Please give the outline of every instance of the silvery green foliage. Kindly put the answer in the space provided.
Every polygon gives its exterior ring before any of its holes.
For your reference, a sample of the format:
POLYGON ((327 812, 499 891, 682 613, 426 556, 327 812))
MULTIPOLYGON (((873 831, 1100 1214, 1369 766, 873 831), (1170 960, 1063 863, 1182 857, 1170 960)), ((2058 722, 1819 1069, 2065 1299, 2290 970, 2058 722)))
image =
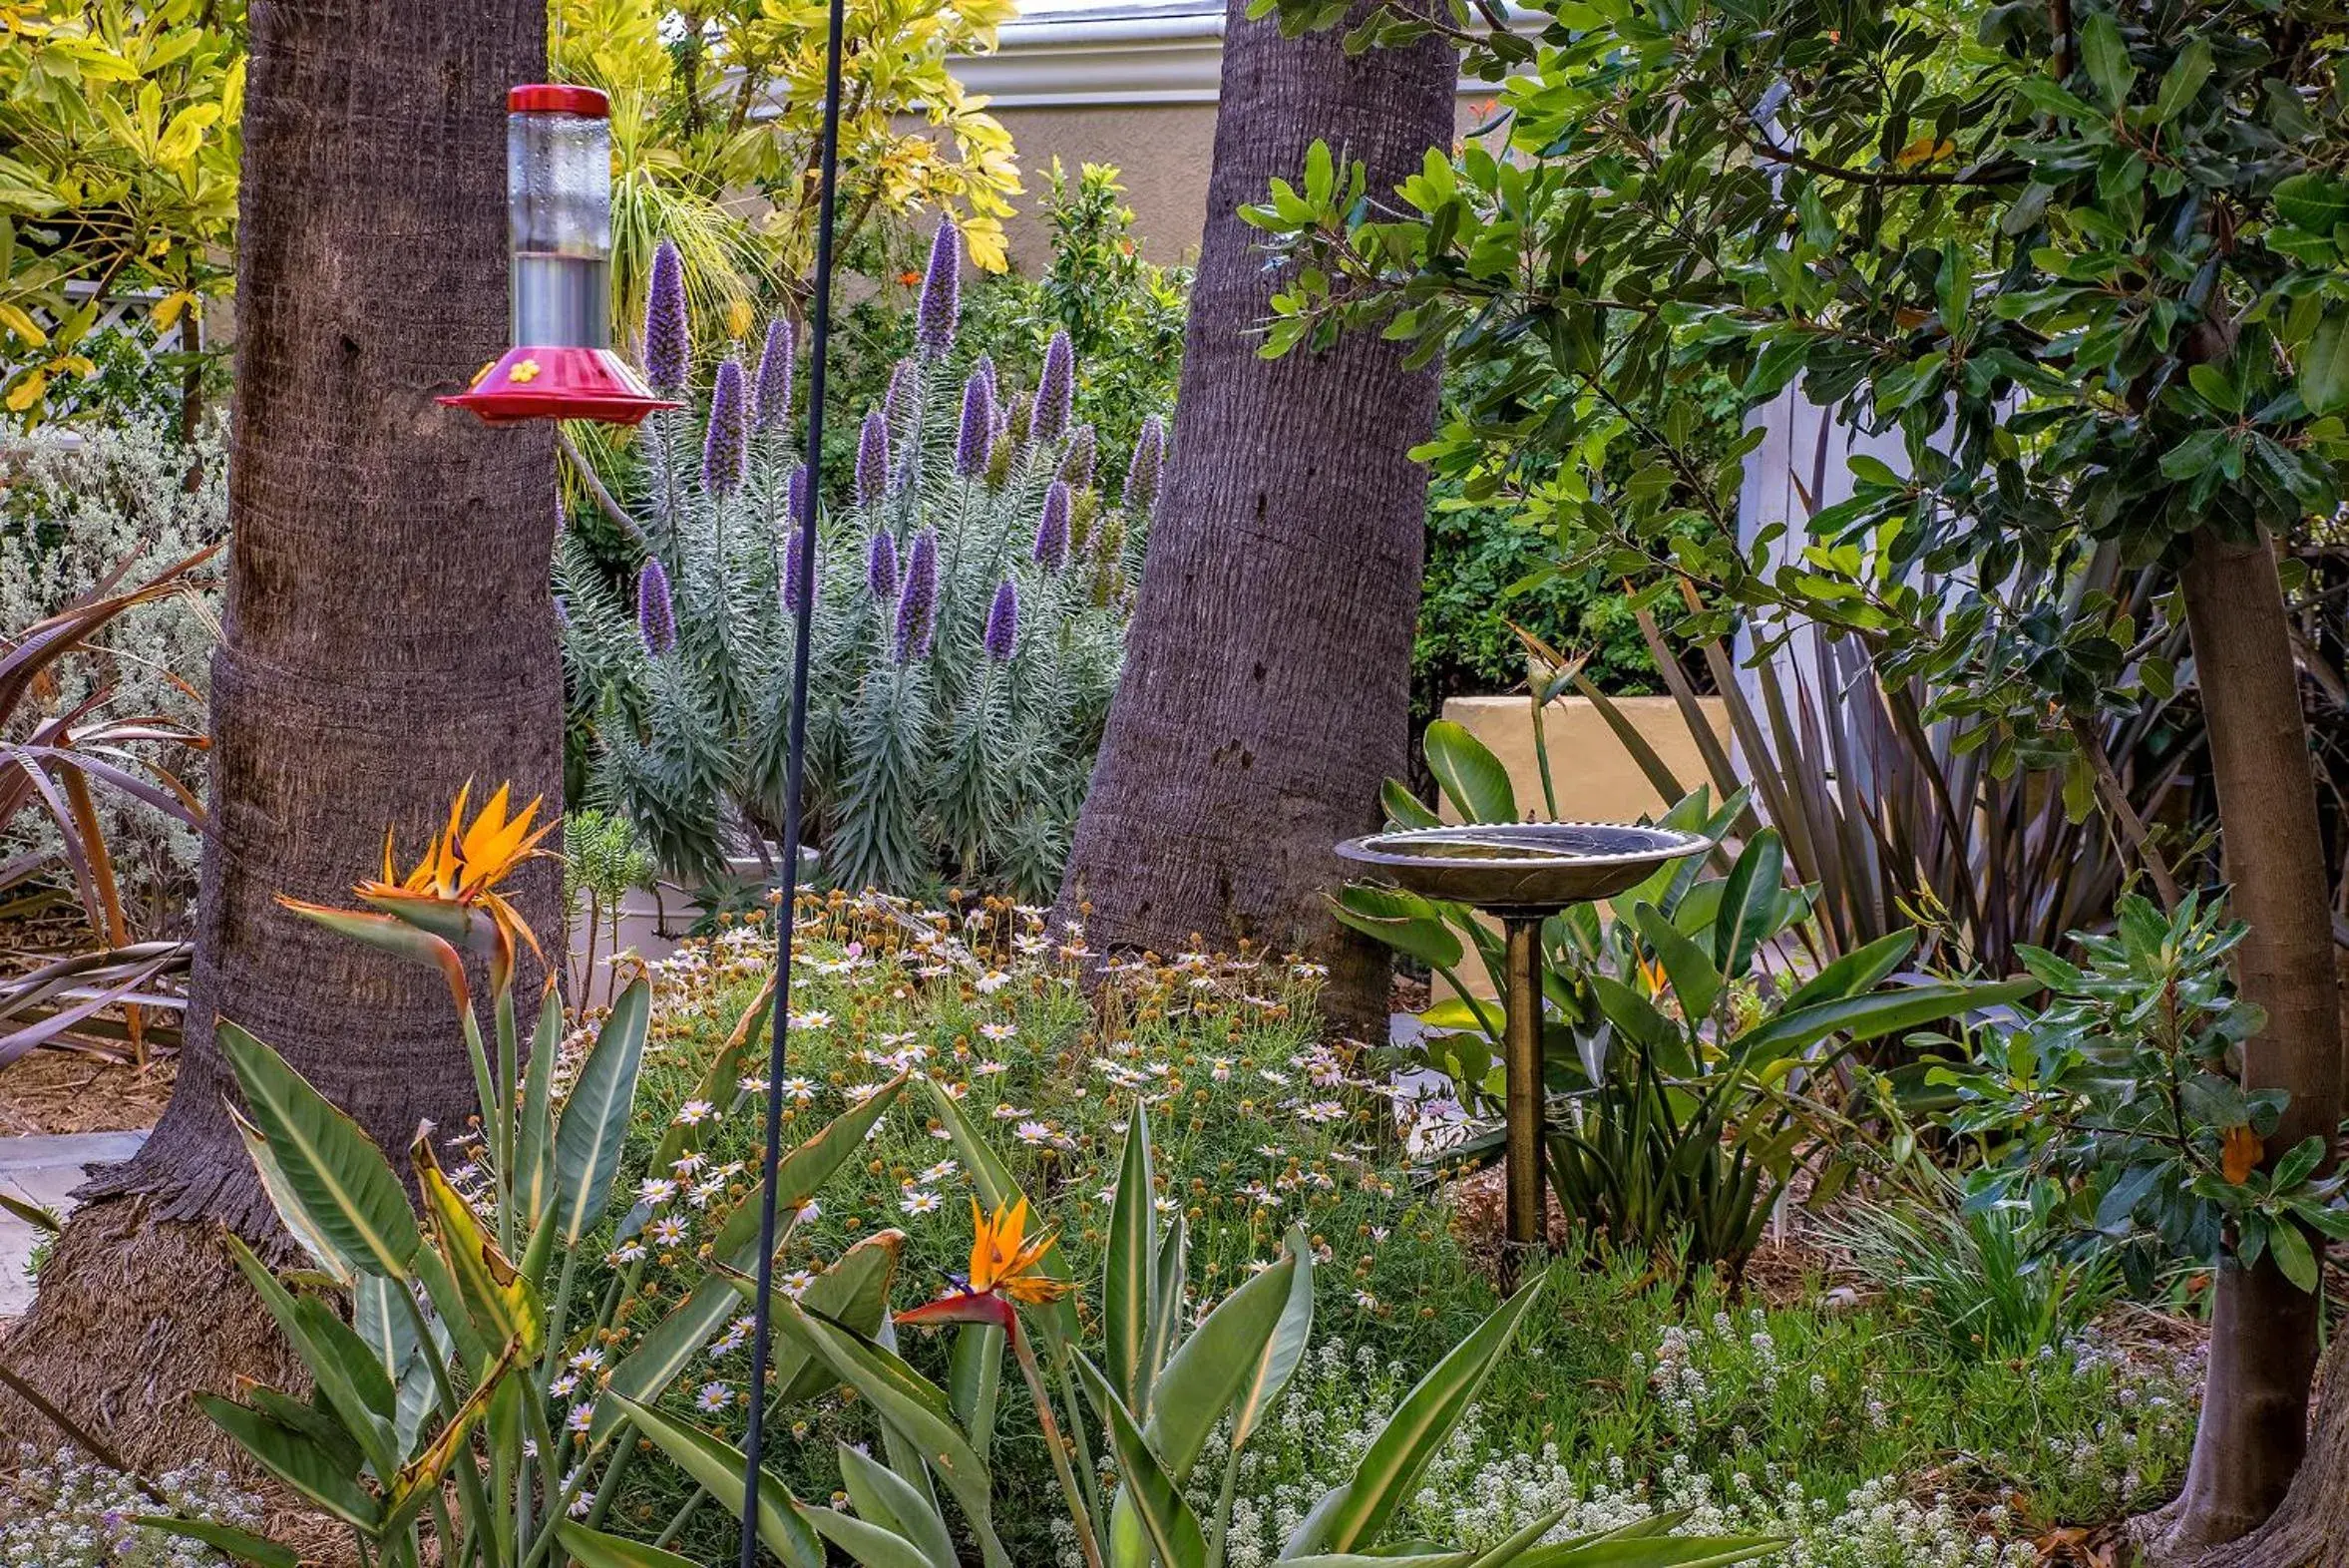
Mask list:
MULTIPOLYGON (((1033 542, 1071 433, 1032 443, 1020 418, 994 434, 983 465, 956 464, 973 344, 903 366, 887 439, 887 476, 821 519, 809 683, 808 832, 831 883, 911 894, 951 882, 1045 898, 1055 888, 1117 678, 1144 528, 1091 489, 1073 496, 1065 562, 1037 562, 1033 542), (925 534, 935 536, 935 602, 908 608, 903 595, 927 592, 924 575, 901 569, 878 597, 869 567, 877 535, 909 567, 925 534), (1003 582, 1014 584, 1018 626, 1009 658, 989 657, 984 635, 1003 582), (926 633, 901 639, 901 620, 926 633)), ((668 872, 709 877, 760 839, 781 837, 793 647, 784 584, 790 475, 799 460, 798 431, 753 431, 746 482, 730 495, 714 494, 701 478, 702 414, 687 410, 651 417, 632 447, 643 464, 628 492, 672 591, 676 646, 656 655, 638 632, 632 588, 598 566, 579 539, 567 537, 556 564, 573 699, 595 725, 592 798, 634 820, 668 872)), ((846 496, 847 474, 828 474, 828 493, 846 496)))
MULTIPOLYGON (((89 593, 127 561, 136 561, 119 586, 131 586, 221 538, 226 532, 225 464, 217 425, 207 424, 193 450, 161 423, 50 427, 0 445, 0 636, 56 612, 89 593), (190 491, 186 477, 199 466, 199 483, 190 491)), ((115 716, 159 715, 199 732, 205 728, 209 664, 219 625, 215 593, 177 595, 130 609, 96 639, 118 655, 105 663, 76 657, 60 664, 56 703, 76 703, 100 681, 111 681, 115 692, 103 712, 115 716)), ((199 844, 194 831, 120 790, 99 790, 96 805, 134 925, 141 935, 160 935, 176 926, 193 896, 199 844)), ((0 862, 25 849, 48 847, 46 819, 30 811, 18 817, 19 844, 0 834, 0 862)), ((165 760, 185 783, 202 792, 202 758, 175 748, 165 760)))
MULTIPOLYGON (((193 1540, 148 1530, 132 1521, 165 1509, 139 1491, 130 1478, 65 1448, 49 1455, 29 1443, 19 1446, 14 1474, 0 1482, 0 1568, 209 1568, 229 1562, 224 1555, 193 1540)), ((236 1489, 225 1471, 192 1468, 164 1473, 155 1484, 177 1515, 253 1531, 263 1521, 259 1500, 236 1489)))

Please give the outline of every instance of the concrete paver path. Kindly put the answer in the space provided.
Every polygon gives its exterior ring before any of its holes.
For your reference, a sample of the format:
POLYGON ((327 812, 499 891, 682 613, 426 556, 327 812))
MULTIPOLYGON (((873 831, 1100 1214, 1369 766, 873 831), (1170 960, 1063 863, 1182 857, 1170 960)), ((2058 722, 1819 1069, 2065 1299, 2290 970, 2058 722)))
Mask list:
MULTIPOLYGON (((62 1216, 71 1206, 68 1195, 85 1182, 84 1166, 128 1160, 146 1140, 145 1131, 88 1134, 0 1137, 0 1189, 13 1198, 46 1208, 62 1216)), ((34 1226, 0 1210, 0 1320, 22 1314, 30 1305, 34 1288, 26 1267, 40 1238, 34 1226)))

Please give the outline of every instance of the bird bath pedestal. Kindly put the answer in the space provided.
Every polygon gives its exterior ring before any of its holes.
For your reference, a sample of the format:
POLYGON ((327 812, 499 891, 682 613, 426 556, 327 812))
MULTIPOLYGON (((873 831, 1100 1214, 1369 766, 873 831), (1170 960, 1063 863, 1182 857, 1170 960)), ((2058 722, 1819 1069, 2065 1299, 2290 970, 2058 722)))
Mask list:
POLYGON ((1505 1211, 1504 1278, 1512 1285, 1524 1261, 1545 1243, 1542 923, 1568 906, 1611 898, 1640 884, 1666 863, 1711 849, 1711 840, 1700 835, 1647 826, 1570 823, 1523 823, 1450 827, 1383 833, 1340 843, 1336 852, 1373 878, 1436 901, 1470 906, 1503 921, 1505 933, 1505 1211))

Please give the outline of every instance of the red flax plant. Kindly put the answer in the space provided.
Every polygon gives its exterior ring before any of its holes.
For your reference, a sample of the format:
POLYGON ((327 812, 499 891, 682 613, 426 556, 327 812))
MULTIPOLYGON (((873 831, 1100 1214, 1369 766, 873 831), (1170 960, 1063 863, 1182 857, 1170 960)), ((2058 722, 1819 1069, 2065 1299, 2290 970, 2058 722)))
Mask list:
MULTIPOLYGON (((88 1036, 97 1013, 134 997, 164 975, 187 967, 185 943, 132 943, 113 860, 99 819, 94 785, 129 795, 196 829, 202 827, 202 810, 196 795, 173 770, 139 748, 160 745, 192 754, 207 749, 207 738, 160 715, 107 714, 116 686, 104 678, 80 699, 60 705, 58 670, 74 656, 103 663, 110 655, 95 637, 132 608, 190 590, 193 576, 217 553, 215 545, 167 568, 138 588, 113 592, 134 563, 122 562, 90 595, 12 636, 0 636, 0 830, 15 825, 21 815, 43 814, 55 830, 58 844, 0 860, 0 915, 27 912, 54 896, 44 882, 62 868, 71 878, 75 896, 102 951, 75 955, 0 983, 0 1066, 52 1040, 88 1036)), ((147 1033, 139 1006, 125 1007, 123 1032, 140 1066, 148 1060, 147 1033)))

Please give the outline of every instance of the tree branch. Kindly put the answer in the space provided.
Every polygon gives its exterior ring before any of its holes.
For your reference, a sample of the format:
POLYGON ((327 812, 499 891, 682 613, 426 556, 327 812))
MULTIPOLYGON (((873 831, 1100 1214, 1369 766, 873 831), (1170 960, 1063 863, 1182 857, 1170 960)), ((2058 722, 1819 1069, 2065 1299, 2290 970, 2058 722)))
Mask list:
POLYGON ((585 484, 600 510, 634 545, 649 550, 649 541, 642 529, 621 506, 569 435, 557 423, 556 440, 558 449, 585 484))

